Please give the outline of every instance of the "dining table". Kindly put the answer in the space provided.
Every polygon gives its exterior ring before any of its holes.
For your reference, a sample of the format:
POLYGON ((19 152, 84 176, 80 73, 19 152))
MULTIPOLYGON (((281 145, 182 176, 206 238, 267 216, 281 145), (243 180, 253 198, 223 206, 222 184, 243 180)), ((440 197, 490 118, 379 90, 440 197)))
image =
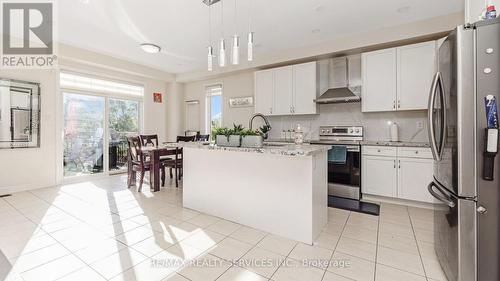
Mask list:
MULTIPOLYGON (((177 148, 172 146, 145 146, 140 149, 150 160, 150 185, 151 189, 155 192, 160 191, 161 173, 161 162, 160 157, 165 156, 175 156, 177 153, 177 148)), ((129 163, 129 173, 132 173, 132 179, 135 180, 136 176, 136 172, 131 169, 131 164, 129 163)), ((131 160, 129 157, 129 162, 131 160)), ((134 182, 131 184, 135 184, 134 182)))

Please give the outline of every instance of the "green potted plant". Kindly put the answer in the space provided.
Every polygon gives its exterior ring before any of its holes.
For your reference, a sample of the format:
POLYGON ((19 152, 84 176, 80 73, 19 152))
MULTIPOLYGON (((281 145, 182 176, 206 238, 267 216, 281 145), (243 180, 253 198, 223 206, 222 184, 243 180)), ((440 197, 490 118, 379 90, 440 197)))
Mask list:
POLYGON ((263 138, 259 131, 247 130, 243 130, 241 133, 242 137, 241 141, 241 145, 242 147, 253 148, 262 148, 263 146, 263 138))
POLYGON ((262 139, 267 139, 268 137, 268 132, 270 131, 271 127, 267 125, 265 125, 259 128, 260 135, 264 138, 262 139))
POLYGON ((241 135, 240 135, 244 128, 240 125, 234 125, 234 129, 222 128, 216 128, 212 131, 212 135, 215 136, 216 144, 220 146, 240 147, 241 143, 241 135))

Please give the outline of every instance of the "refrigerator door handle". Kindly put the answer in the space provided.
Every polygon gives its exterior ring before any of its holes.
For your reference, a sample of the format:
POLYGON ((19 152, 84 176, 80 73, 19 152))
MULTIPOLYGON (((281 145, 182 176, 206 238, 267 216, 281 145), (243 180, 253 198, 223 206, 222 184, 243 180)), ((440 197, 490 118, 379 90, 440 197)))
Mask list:
POLYGON ((442 121, 441 132, 441 147, 440 147, 438 152, 439 156, 440 161, 441 160, 443 156, 444 150, 446 144, 447 126, 447 105, 446 94, 444 90, 442 78, 441 74, 439 72, 439 76, 438 85, 440 90, 442 101, 442 105, 441 103, 443 115, 442 121))
POLYGON ((433 182, 431 182, 428 186, 428 190, 431 195, 435 198, 449 206, 450 208, 454 208, 456 204, 453 202, 451 198, 444 193, 440 187, 433 182), (433 187, 436 187, 439 192, 439 193, 435 191, 433 187))
POLYGON ((434 112, 433 112, 436 93, 440 78, 440 72, 437 72, 434 77, 432 83, 429 96, 428 107, 428 134, 431 150, 434 160, 439 161, 440 161, 439 155, 437 150, 437 146, 435 138, 433 122, 434 116, 434 112))

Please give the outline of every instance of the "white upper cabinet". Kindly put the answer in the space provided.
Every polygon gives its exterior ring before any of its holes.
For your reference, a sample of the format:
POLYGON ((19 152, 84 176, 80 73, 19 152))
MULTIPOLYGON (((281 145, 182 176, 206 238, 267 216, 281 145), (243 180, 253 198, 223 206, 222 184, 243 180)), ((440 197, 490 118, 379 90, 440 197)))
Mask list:
POLYGON ((272 115, 274 110, 274 71, 270 70, 264 70, 255 72, 255 111, 267 115, 272 115))
POLYGON ((315 62, 308 63, 293 65, 293 114, 317 114, 317 104, 313 101, 316 97, 317 89, 317 68, 315 62))
POLYGON ((397 86, 397 62, 396 49, 392 48, 368 53, 362 53, 362 77, 363 81, 362 92, 362 112, 387 111, 391 111, 396 109, 397 86))
POLYGON ((419 44, 409 45, 397 49, 398 65, 398 110, 412 110, 427 109, 428 97, 432 80, 436 70, 436 42, 432 41, 419 44))
POLYGON ((275 112, 272 114, 281 115, 286 115, 292 113, 293 101, 293 97, 292 93, 293 89, 293 75, 292 66, 287 66, 274 69, 275 93, 275 98, 274 96, 275 104, 275 112))
POLYGON ((386 111, 407 110, 423 110, 427 109, 428 94, 436 68, 436 41, 431 41, 422 43, 387 49, 362 54, 362 77, 363 81, 362 96, 362 112, 386 111))
POLYGON ((268 115, 317 114, 317 106, 314 100, 317 94, 317 75, 316 62, 306 63, 276 68, 255 72, 255 96, 256 102, 255 111, 268 115))

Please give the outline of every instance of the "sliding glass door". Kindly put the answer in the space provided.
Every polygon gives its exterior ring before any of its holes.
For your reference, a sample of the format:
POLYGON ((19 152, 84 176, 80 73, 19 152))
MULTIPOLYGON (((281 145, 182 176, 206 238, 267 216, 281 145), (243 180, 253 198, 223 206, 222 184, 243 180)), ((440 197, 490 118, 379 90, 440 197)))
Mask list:
POLYGON ((127 167, 127 136, 138 135, 140 131, 140 102, 136 100, 130 100, 83 94, 63 93, 64 115, 64 157, 63 161, 65 177, 79 176, 97 174, 105 172, 116 173, 125 172, 127 167))
POLYGON ((108 120, 109 126, 109 171, 115 172, 117 171, 121 172, 126 170, 127 166, 127 150, 128 148, 127 137, 133 135, 139 135, 139 101, 118 99, 109 98, 109 116, 108 120))
POLYGON ((75 94, 64 93, 63 99, 64 109, 64 157, 63 161, 64 169, 64 176, 74 176, 94 174, 103 172, 104 156, 104 138, 105 98, 103 97, 75 94))

